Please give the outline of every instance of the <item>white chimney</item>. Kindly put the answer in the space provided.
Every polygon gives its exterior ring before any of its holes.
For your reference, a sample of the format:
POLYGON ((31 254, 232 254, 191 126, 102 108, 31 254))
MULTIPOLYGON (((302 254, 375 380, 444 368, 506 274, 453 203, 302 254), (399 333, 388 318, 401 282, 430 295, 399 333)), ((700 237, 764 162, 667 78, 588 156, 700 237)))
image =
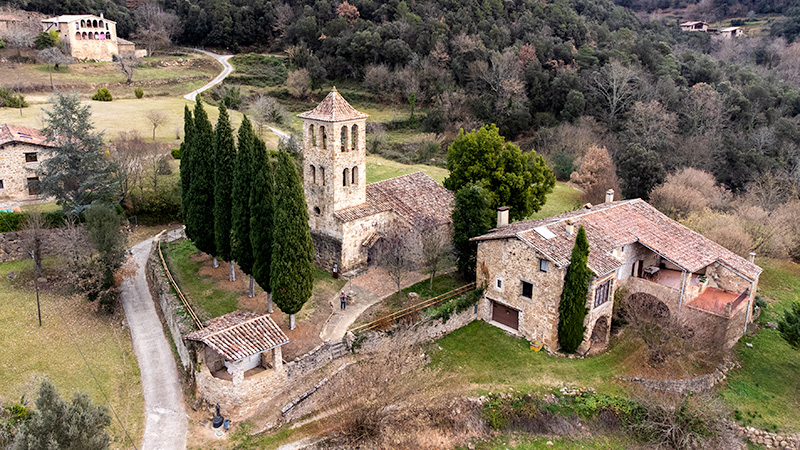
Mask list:
POLYGON ((509 207, 503 206, 498 208, 497 221, 497 228, 506 227, 509 223, 509 207))
POLYGON ((566 223, 566 232, 570 235, 574 234, 574 220, 572 219, 568 219, 566 223))
POLYGON ((756 253, 754 252, 750 252, 749 255, 748 259, 750 263, 754 263, 756 255, 756 253))
POLYGON ((100 18, 103 19, 104 19, 104 14, 102 11, 100 14, 100 18))
POLYGON ((614 190, 612 189, 610 189, 606 191, 605 200, 606 203, 609 203, 614 201, 614 190))

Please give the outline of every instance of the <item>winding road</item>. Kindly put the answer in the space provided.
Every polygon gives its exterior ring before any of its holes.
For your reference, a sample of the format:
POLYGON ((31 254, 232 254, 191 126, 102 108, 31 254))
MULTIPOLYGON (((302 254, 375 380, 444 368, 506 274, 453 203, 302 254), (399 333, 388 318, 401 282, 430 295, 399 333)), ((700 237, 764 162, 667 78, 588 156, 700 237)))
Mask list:
POLYGON ((132 338, 133 345, 140 369, 145 405, 146 418, 144 435, 141 450, 181 450, 186 448, 188 422, 180 380, 172 350, 163 330, 162 323, 156 311, 145 274, 145 266, 155 238, 151 238, 131 247, 132 257, 136 265, 134 274, 127 277, 123 282, 121 288, 121 300, 132 338))
POLYGON ((215 59, 223 66, 223 71, 209 83, 202 87, 184 96, 184 98, 191 101, 195 101, 198 94, 205 91, 222 82, 233 70, 233 66, 227 61, 234 55, 221 55, 199 49, 193 49, 197 52, 202 53, 215 59))

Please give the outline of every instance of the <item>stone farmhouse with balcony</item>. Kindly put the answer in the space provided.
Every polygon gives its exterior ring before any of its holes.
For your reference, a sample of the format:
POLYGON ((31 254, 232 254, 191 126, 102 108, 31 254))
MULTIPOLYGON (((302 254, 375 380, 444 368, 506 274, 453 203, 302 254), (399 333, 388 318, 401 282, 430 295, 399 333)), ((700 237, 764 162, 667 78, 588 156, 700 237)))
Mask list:
POLYGON ((63 41, 68 54, 77 60, 112 61, 115 55, 142 57, 146 55, 146 50, 136 50, 133 43, 117 36, 116 27, 116 22, 106 19, 101 12, 100 17, 92 15, 64 15, 42 20, 42 31, 56 30, 63 41))
POLYGON ((373 183, 366 184, 366 120, 368 115, 353 108, 334 88, 319 105, 312 110, 298 115, 303 121, 303 181, 309 216, 309 223, 315 250, 315 263, 320 267, 331 271, 335 264, 342 273, 359 269, 374 261, 375 252, 389 227, 399 227, 410 232, 412 244, 418 242, 415 225, 423 218, 432 218, 438 225, 447 226, 451 221, 453 194, 422 171, 373 183))
POLYGON ((558 309, 565 275, 578 228, 584 226, 590 246, 588 265, 593 274, 586 303, 585 334, 578 353, 605 347, 609 338, 611 319, 617 290, 653 306, 708 339, 715 339, 730 348, 743 334, 751 320, 752 305, 762 269, 754 264, 754 254, 745 259, 669 218, 641 199, 613 202, 613 191, 608 191, 605 203, 593 206, 588 204, 581 209, 545 219, 524 221, 508 224, 507 211, 499 211, 498 227, 472 240, 478 242, 477 265, 477 284, 487 287, 477 309, 479 318, 515 334, 519 334, 551 351, 559 350, 557 328, 559 317, 558 309))
POLYGON ((38 129, 8 124, 0 124, 0 202, 5 203, 15 202, 20 203, 37 202, 40 198, 38 187, 38 178, 35 172, 42 158, 42 151, 53 146, 38 129))

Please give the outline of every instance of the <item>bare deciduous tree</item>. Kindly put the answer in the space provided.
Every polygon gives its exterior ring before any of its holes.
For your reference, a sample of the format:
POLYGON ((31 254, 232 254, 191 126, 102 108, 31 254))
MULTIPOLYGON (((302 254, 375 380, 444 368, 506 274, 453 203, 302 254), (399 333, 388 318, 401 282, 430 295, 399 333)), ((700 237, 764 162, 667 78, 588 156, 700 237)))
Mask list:
POLYGON ((449 224, 439 222, 434 217, 426 216, 419 220, 415 228, 419 234, 422 265, 430 273, 429 284, 429 288, 432 292, 433 286, 433 280, 438 270, 444 268, 450 260, 452 254, 451 239, 452 233, 449 229, 449 224))
POLYGON ((169 118, 165 112, 161 110, 148 110, 145 114, 145 118, 150 122, 153 128, 152 137, 153 142, 155 142, 156 129, 160 126, 168 122, 169 118))
POLYGON ((402 277, 412 269, 414 264, 413 257, 413 250, 410 244, 407 231, 400 229, 397 223, 390 225, 387 231, 378 243, 378 259, 380 266, 384 267, 387 271, 396 285, 398 298, 401 294, 402 277))
POLYGON ((119 68, 123 73, 126 77, 126 84, 130 84, 132 81, 134 73, 136 66, 139 62, 138 58, 131 56, 117 55, 117 64, 119 68))
POLYGON ((149 146, 137 131, 122 132, 112 141, 109 147, 110 158, 116 163, 118 173, 116 174, 119 180, 120 196, 123 202, 133 201, 131 194, 132 189, 137 185, 141 186, 141 183, 145 165, 144 160, 148 150, 149 146))
POLYGON ((28 48, 33 46, 37 33, 37 27, 28 23, 24 24, 13 26, 6 30, 0 37, 9 45, 17 49, 17 57, 21 57, 21 52, 22 48, 28 48))
POLYGON ((582 197, 584 201, 595 203, 600 203, 604 201, 605 192, 609 189, 613 189, 618 192, 619 191, 616 174, 616 170, 612 160, 607 150, 603 147, 592 146, 584 157, 579 171, 573 173, 571 177, 572 182, 576 183, 581 189, 583 193, 582 197))
POLYGON ((613 60, 594 73, 592 79, 595 91, 604 105, 607 125, 613 129, 616 125, 620 115, 628 108, 635 98, 637 87, 641 77, 638 70, 627 66, 617 60, 613 60))
POLYGON ((182 27, 179 17, 175 14, 164 10, 158 2, 154 0, 147 0, 136 9, 135 14, 138 25, 138 30, 135 35, 136 39, 144 44, 148 52, 151 56, 153 52, 169 46, 177 35, 181 33, 182 27))
POLYGON ((254 121, 258 124, 259 136, 263 136, 263 128, 266 123, 285 124, 288 120, 288 114, 285 108, 274 98, 260 93, 251 103, 248 109, 254 121))
POLYGON ((58 47, 49 47, 38 52, 37 57, 38 61, 49 66, 49 74, 51 89, 54 89, 52 74, 52 69, 59 70, 60 65, 68 65, 74 63, 74 59, 70 56, 65 55, 58 47))
POLYGON ((289 72, 286 83, 287 87, 292 96, 303 99, 307 98, 311 91, 311 79, 307 69, 299 69, 289 72))

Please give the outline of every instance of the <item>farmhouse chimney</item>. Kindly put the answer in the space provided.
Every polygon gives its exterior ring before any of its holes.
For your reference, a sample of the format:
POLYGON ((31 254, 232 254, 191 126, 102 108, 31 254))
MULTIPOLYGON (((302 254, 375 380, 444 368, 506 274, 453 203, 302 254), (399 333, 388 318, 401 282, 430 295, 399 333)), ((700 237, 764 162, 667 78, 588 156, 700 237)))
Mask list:
POLYGON ((606 191, 605 198, 605 202, 608 203, 613 202, 614 200, 614 190, 612 189, 610 189, 606 191))
POLYGON ((572 219, 568 219, 566 223, 566 232, 570 235, 574 234, 574 220, 572 219))
POLYGON ((497 221, 497 228, 506 227, 509 223, 509 212, 508 214, 509 207, 503 206, 498 208, 497 221))
POLYGON ((756 255, 756 253, 754 252, 750 252, 749 255, 748 259, 750 263, 754 263, 756 255))
POLYGON ((104 13, 102 12, 100 12, 100 18, 103 19, 104 19, 104 13))

